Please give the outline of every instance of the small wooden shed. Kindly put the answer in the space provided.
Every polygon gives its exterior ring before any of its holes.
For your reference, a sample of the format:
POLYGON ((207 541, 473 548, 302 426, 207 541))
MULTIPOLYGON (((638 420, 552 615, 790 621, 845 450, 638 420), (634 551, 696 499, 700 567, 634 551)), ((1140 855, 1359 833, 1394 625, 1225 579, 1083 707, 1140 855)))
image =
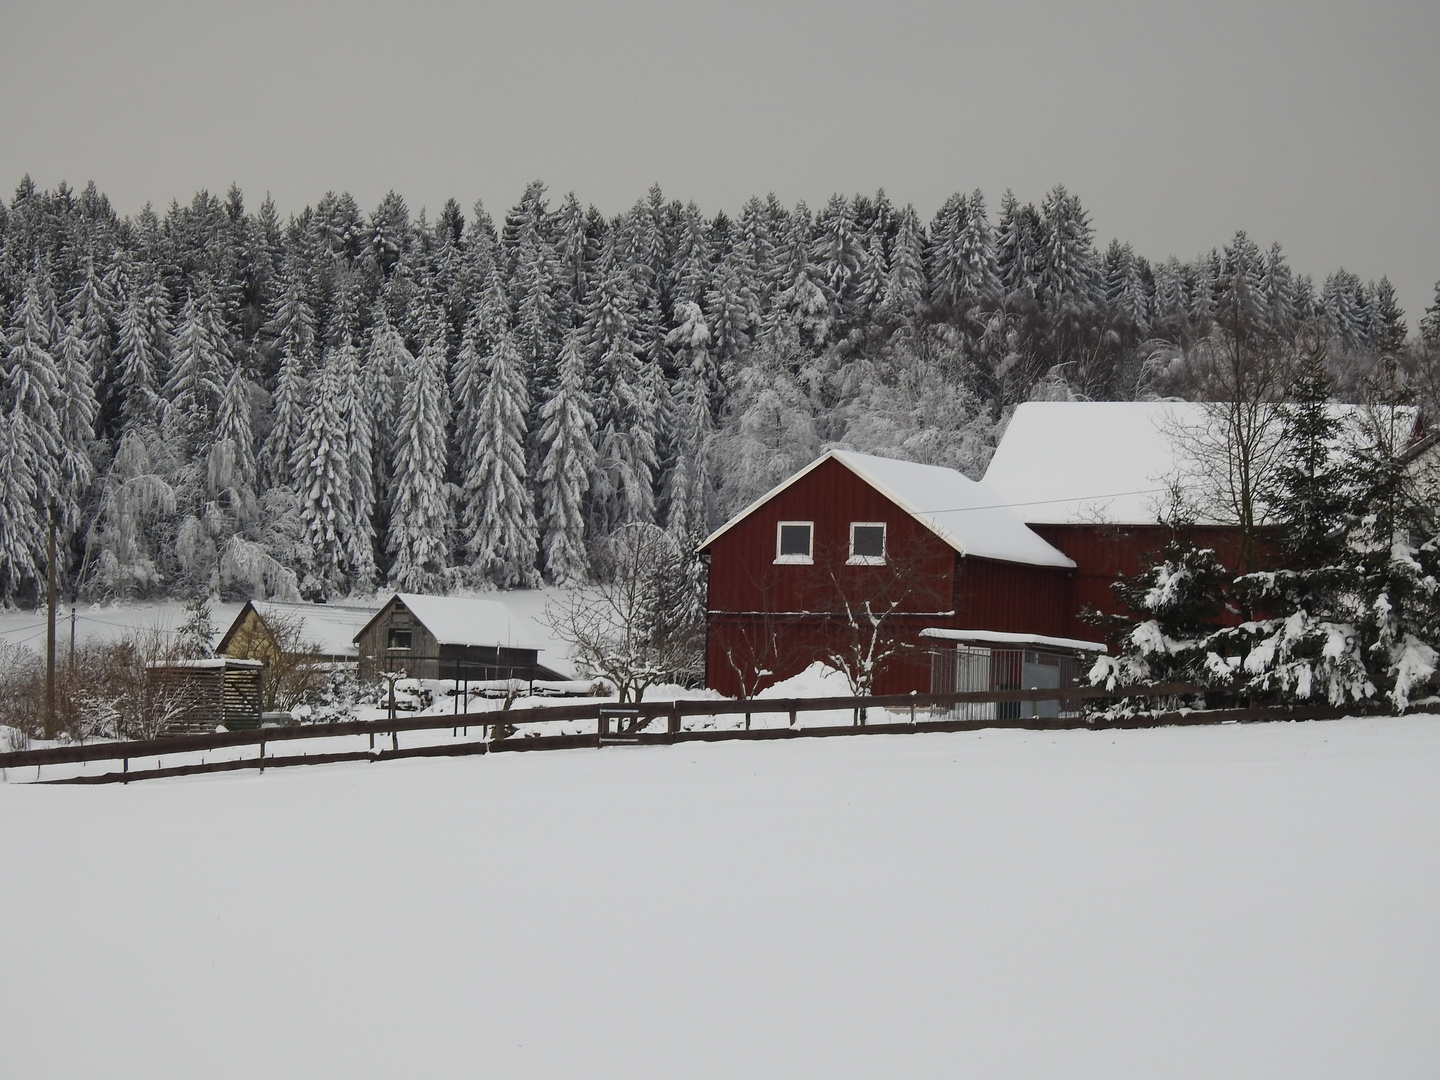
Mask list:
POLYGON ((359 674, 362 679, 374 678, 383 672, 404 671, 408 677, 462 682, 553 679, 558 675, 538 665, 538 647, 526 640, 521 626, 504 604, 493 600, 397 593, 354 637, 359 657, 359 674))
POLYGON ((220 657, 212 659, 174 660, 149 663, 146 670, 147 690, 157 711, 166 717, 165 734, 187 734, 211 731, 220 724, 230 730, 259 728, 263 706, 264 666, 261 661, 220 657))

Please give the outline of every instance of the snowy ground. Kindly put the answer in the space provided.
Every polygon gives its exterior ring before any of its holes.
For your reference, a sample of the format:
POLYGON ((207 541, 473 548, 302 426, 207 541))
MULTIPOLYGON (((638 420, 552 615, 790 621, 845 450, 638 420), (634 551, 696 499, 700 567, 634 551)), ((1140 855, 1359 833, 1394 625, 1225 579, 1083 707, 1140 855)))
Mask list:
POLYGON ((1440 716, 1119 732, 999 732, 616 749, 324 767, 98 788, 0 787, 0 1075, 20 1077, 931 1077, 1148 1079, 1434 1077, 1440 1050, 1440 716))

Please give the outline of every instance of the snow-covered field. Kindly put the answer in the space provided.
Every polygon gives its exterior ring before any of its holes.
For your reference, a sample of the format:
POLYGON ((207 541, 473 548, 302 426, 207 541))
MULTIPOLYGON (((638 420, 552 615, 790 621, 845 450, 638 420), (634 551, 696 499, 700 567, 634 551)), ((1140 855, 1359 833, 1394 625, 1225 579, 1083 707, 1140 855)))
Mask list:
POLYGON ((1122 732, 1000 732, 614 749, 324 767, 98 788, 0 787, 0 1075, 19 1077, 922 1077, 1267 1078, 1434 1077, 1440 1041, 1440 716, 1122 732))

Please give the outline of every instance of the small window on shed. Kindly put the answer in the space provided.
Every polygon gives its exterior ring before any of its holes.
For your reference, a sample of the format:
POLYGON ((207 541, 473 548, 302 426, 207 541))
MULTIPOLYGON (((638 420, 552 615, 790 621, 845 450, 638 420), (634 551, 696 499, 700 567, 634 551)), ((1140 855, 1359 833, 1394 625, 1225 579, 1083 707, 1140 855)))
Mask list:
POLYGON ((882 522, 852 522, 850 528, 850 555, 848 560, 849 564, 868 565, 882 565, 885 561, 886 524, 882 522))
POLYGON ((387 639, 387 650, 409 650, 412 646, 412 630, 407 629, 389 628, 387 639))
POLYGON ((789 563, 808 564, 812 562, 812 544, 813 522, 779 522, 777 528, 777 553, 775 561, 779 563, 789 563))

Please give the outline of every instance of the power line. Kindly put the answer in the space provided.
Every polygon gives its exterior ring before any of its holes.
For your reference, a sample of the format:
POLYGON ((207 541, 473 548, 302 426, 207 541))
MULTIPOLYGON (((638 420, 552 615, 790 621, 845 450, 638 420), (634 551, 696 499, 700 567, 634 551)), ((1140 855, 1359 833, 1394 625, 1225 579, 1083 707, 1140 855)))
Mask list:
POLYGON ((1068 497, 1043 500, 1035 500, 968 507, 951 507, 913 511, 918 514, 929 514, 950 513, 1066 503, 1079 503, 1141 495, 1161 493, 1168 489, 1161 487, 1106 494, 1068 497))

